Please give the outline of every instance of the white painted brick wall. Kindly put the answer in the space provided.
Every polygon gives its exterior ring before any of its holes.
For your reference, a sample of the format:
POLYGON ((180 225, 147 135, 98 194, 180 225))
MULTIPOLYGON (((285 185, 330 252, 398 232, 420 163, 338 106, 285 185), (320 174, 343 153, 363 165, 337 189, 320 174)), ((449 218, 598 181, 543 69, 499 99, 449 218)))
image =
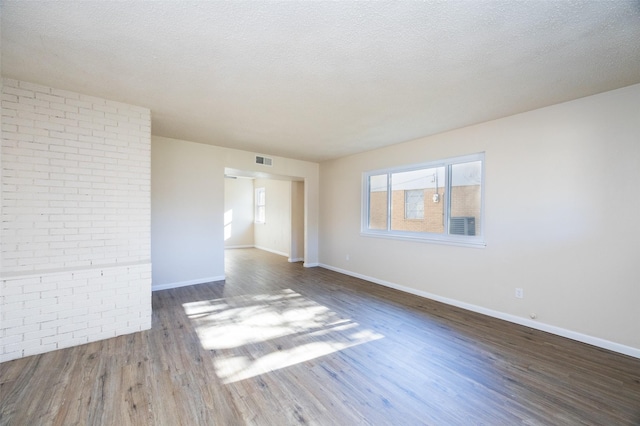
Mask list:
POLYGON ((2 79, 2 121, 0 225, 0 337, 1 341, 0 362, 150 328, 151 315, 150 226, 150 110, 143 108, 15 80, 2 79))
POLYGON ((6 273, 135 262, 148 260, 150 203, 149 179, 150 173, 150 112, 145 109, 18 81, 5 79, 2 101, 3 151, 2 270, 6 273))

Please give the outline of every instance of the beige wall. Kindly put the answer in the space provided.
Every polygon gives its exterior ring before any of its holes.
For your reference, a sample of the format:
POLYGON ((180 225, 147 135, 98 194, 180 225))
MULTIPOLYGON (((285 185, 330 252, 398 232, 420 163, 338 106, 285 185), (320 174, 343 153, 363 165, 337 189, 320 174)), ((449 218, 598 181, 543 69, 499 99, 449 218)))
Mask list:
POLYGON ((254 188, 265 188, 266 196, 266 223, 256 223, 254 227, 254 241, 257 248, 286 256, 290 262, 296 262, 304 260, 304 182, 272 179, 255 179, 254 188))
POLYGON ((251 172, 264 172, 303 179, 305 185, 304 200, 305 266, 316 266, 318 262, 318 235, 319 165, 314 163, 273 156, 274 165, 267 170, 262 166, 255 164, 255 153, 154 136, 152 140, 152 184, 151 231, 153 274, 153 288, 158 289, 205 282, 224 278, 224 167, 251 172))
POLYGON ((320 260, 323 265, 507 319, 640 356, 640 264, 637 260, 640 249, 640 189, 640 84, 629 87, 377 150, 321 163, 320 260), (362 172, 429 161, 478 152, 486 152, 485 238, 487 245, 484 249, 366 237, 360 235, 362 172), (515 287, 524 288, 525 299, 514 298, 515 287), (538 317, 534 320, 528 319, 531 312, 538 317))
POLYGON ((304 182, 298 181, 291 181, 291 247, 289 257, 289 261, 299 261, 304 259, 304 182))
POLYGON ((290 256, 291 233, 291 182, 287 181, 268 179, 256 179, 254 182, 254 188, 265 188, 266 211, 265 215, 266 219, 264 223, 256 223, 254 229, 255 247, 288 257, 290 256))
POLYGON ((151 205, 152 279, 153 288, 156 289, 224 279, 224 233, 224 162, 215 147, 165 138, 152 137, 152 201, 151 205))

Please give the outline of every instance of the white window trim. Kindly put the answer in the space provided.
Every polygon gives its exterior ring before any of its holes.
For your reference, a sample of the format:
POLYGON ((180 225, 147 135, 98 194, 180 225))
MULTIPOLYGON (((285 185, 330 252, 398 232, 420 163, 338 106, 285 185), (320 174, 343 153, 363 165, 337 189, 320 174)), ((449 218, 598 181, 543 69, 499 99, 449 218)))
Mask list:
MULTIPOLYGON (((482 248, 486 246, 485 235, 485 152, 450 158, 424 163, 367 171, 362 174, 361 230, 361 236, 399 240, 403 240, 452 245, 482 248), (445 234, 391 230, 389 224, 386 230, 369 229, 368 225, 369 217, 369 181, 371 176, 411 171, 421 169, 435 168, 438 167, 445 167, 445 173, 447 174, 445 192, 445 234), (449 222, 451 183, 451 166, 458 163, 463 163, 481 160, 482 164, 481 191, 481 203, 480 226, 481 234, 473 236, 448 234, 450 228, 449 222)), ((387 179, 387 198, 387 212, 388 224, 391 220, 391 179, 387 179)))

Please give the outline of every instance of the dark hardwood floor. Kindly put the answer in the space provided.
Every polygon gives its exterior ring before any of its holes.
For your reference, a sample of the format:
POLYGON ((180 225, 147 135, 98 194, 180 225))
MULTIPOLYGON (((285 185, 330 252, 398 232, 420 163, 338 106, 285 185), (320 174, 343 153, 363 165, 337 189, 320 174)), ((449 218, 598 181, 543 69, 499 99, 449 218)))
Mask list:
POLYGON ((345 425, 640 425, 640 360, 413 296, 320 268, 304 269, 301 264, 290 264, 282 257, 254 249, 227 251, 226 281, 153 293, 153 328, 147 331, 0 364, 0 425, 292 425, 296 424, 345 425))

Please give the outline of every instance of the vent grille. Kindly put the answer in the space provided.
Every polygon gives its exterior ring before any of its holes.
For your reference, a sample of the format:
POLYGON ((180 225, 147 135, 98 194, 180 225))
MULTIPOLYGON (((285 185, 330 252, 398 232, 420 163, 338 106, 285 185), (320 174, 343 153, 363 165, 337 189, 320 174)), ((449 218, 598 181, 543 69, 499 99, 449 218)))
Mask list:
POLYGON ((452 235, 475 235, 475 217, 451 217, 450 224, 450 228, 449 233, 452 235))
POLYGON ((260 164, 266 166, 272 166, 273 162, 274 161, 270 158, 261 156, 256 156, 256 164, 260 164))

